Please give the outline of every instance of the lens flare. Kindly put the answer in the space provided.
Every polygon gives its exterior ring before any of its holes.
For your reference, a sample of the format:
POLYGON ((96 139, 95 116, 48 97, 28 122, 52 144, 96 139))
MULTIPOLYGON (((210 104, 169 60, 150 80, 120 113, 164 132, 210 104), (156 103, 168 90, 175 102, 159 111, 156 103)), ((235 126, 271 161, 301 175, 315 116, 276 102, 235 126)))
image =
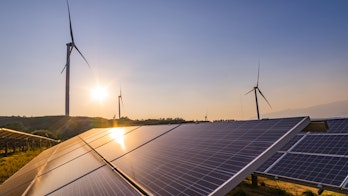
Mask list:
POLYGON ((93 100, 96 100, 100 102, 103 102, 107 96, 107 88, 103 87, 99 87, 99 86, 91 90, 91 96, 93 100))

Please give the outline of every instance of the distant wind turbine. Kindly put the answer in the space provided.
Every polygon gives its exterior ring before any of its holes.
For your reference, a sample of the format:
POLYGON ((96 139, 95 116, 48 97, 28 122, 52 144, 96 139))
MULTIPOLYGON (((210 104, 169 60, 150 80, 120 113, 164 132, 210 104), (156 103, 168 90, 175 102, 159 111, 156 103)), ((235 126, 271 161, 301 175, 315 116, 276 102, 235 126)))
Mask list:
POLYGON ((245 94, 246 95, 253 91, 254 91, 255 95, 256 106, 257 116, 258 120, 260 120, 259 108, 258 101, 257 92, 259 92, 262 97, 263 97, 270 107, 271 108, 272 108, 270 104, 259 88, 259 79, 260 65, 260 61, 259 63, 258 70, 257 83, 255 87, 245 94))
POLYGON ((122 92, 120 88, 120 93, 118 97, 118 105, 119 119, 121 119, 121 101, 123 106, 122 92))
POLYGON ((70 85, 69 87, 70 81, 70 56, 73 49, 75 48, 87 64, 90 68, 90 66, 88 62, 84 56, 80 51, 76 45, 74 40, 72 28, 71 18, 70 13, 69 4, 68 0, 67 0, 67 4, 69 19, 70 34, 71 38, 71 42, 66 44, 67 46, 67 51, 66 64, 61 72, 62 74, 65 69, 66 71, 66 80, 65 99, 65 115, 68 116, 69 116, 69 99, 70 85))

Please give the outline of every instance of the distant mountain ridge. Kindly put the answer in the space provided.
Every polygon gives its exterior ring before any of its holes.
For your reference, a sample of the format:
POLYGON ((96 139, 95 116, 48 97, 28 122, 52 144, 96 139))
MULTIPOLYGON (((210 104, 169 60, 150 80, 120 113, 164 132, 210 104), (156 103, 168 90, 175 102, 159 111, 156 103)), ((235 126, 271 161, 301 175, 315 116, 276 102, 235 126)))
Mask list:
POLYGON ((304 116, 309 116, 313 119, 318 118, 335 118, 348 117, 348 100, 344 100, 342 101, 338 101, 330 103, 317 105, 306 108, 290 109, 274 112, 266 114, 263 115, 263 118, 276 118, 283 117, 304 116))

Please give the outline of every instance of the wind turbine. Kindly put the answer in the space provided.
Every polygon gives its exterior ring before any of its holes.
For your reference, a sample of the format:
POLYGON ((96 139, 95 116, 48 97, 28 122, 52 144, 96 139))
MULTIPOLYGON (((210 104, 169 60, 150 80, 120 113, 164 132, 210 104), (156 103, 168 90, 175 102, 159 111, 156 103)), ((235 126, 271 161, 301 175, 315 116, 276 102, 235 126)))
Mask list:
POLYGON ((120 93, 118 97, 118 105, 119 119, 121 119, 121 101, 123 106, 123 102, 121 89, 120 88, 120 93))
POLYGON ((72 28, 71 19, 70 13, 69 4, 68 0, 67 1, 67 5, 69 18, 69 22, 70 32, 71 42, 66 44, 67 48, 66 64, 61 72, 62 74, 65 69, 66 71, 66 79, 65 98, 65 115, 68 116, 69 116, 69 103, 70 81, 70 56, 73 49, 75 48, 87 64, 90 68, 90 66, 88 62, 84 56, 80 51, 76 45, 74 40, 72 28))
POLYGON ((259 63, 258 70, 257 83, 255 87, 245 94, 246 95, 253 91, 254 91, 256 104, 256 108, 258 120, 260 120, 259 108, 258 101, 257 92, 259 92, 262 97, 263 97, 270 107, 271 108, 272 108, 270 104, 259 88, 259 79, 260 65, 260 61, 259 63))

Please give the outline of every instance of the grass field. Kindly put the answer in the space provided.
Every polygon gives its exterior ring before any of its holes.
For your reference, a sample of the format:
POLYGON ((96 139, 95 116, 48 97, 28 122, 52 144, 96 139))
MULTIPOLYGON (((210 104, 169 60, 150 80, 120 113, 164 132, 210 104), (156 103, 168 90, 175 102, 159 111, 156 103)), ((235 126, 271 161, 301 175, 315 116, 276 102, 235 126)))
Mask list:
MULTIPOLYGON (((259 186, 254 188, 251 184, 251 177, 248 177, 228 194, 230 196, 287 196, 311 196, 318 195, 317 193, 318 189, 306 186, 275 180, 267 179, 269 178, 258 177, 259 186)), ((343 194, 325 190, 320 196, 346 196, 346 194, 343 194)))
POLYGON ((39 148, 41 149, 32 150, 25 152, 18 152, 9 156, 0 158, 0 183, 2 183, 8 178, 16 172, 45 149, 46 148, 39 148))

